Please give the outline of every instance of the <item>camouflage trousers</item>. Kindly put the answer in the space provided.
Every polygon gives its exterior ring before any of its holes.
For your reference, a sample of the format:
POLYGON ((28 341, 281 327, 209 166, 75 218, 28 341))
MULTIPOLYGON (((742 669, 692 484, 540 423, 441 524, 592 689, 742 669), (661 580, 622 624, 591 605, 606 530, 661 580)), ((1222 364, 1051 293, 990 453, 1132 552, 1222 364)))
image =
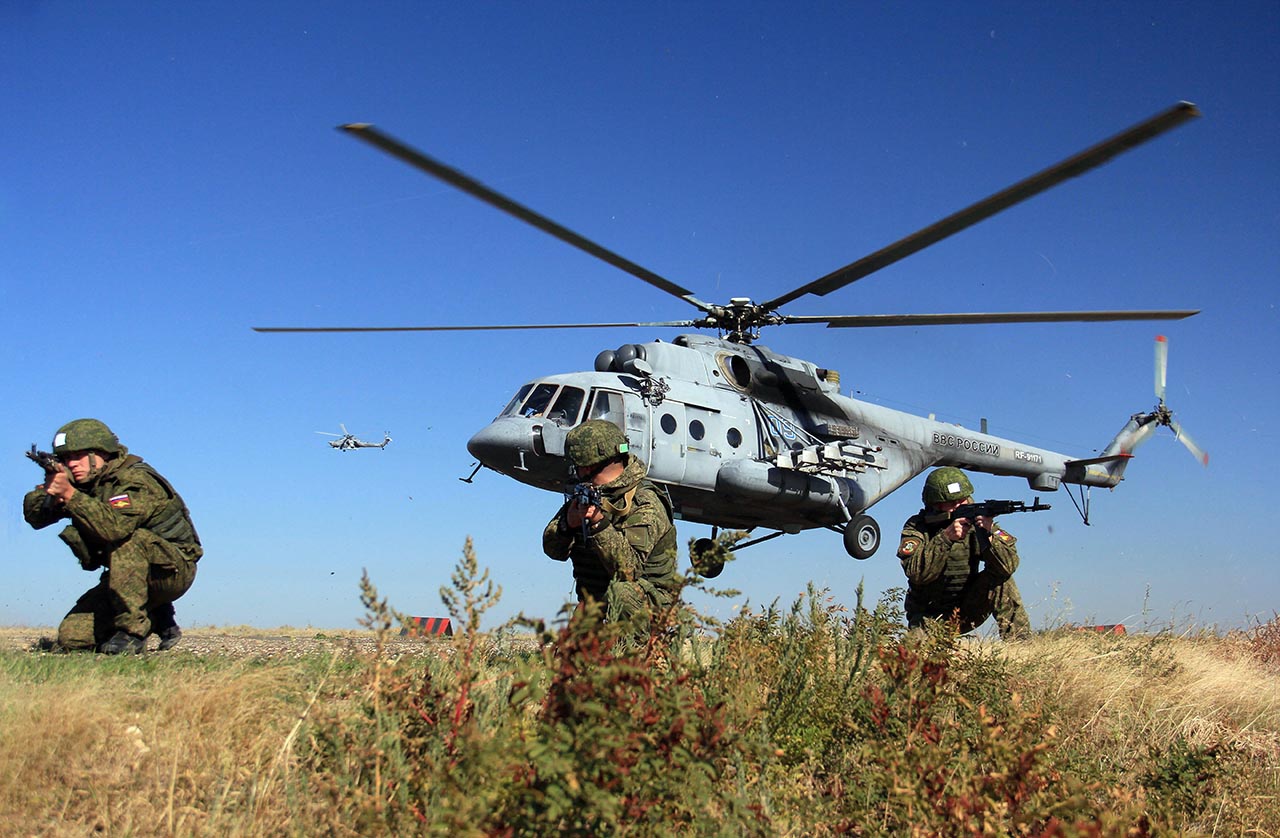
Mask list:
MULTIPOLYGON (((655 628, 655 619, 673 605, 673 596, 646 580, 642 579, 637 581, 612 580, 606 588, 604 600, 606 622, 627 624, 633 629, 625 639, 626 646, 632 650, 644 647, 655 628)), ((585 597, 580 589, 579 607, 589 599, 593 599, 588 592, 585 597)))
POLYGON ((131 537, 109 552, 108 570, 103 573, 98 584, 83 594, 58 627, 58 643, 65 650, 94 650, 119 630, 144 638, 151 632, 153 611, 158 622, 173 620, 172 602, 184 595, 194 581, 197 564, 176 546, 147 530, 137 530, 131 537))
POLYGON ((1011 577, 998 582, 994 574, 984 570, 976 576, 965 589, 960 605, 948 612, 916 608, 909 592, 906 608, 909 626, 915 629, 927 619, 940 620, 957 620, 960 633, 967 633, 979 627, 994 614, 1001 639, 1017 639, 1031 636, 1031 626, 1017 585, 1011 577))

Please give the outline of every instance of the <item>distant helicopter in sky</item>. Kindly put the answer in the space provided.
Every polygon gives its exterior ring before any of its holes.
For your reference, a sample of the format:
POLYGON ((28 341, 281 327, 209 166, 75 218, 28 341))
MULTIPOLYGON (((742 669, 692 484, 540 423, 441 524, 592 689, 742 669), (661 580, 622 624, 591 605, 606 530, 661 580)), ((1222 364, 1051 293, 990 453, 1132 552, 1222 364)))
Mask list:
MULTIPOLYGON (((649 478, 665 488, 680 519, 754 532, 738 549, 806 529, 826 528, 843 534, 845 551, 857 559, 869 558, 880 545, 880 527, 865 511, 930 467, 949 465, 991 474, 1023 477, 1037 493, 1079 486, 1079 497, 1071 496, 1086 525, 1090 514, 1086 487, 1119 485, 1134 449, 1159 426, 1166 426, 1206 466, 1209 456, 1184 433, 1165 402, 1167 341, 1156 338, 1156 408, 1133 414, 1099 456, 1078 457, 991 435, 954 425, 842 396, 836 370, 776 352, 754 343, 763 327, 787 324, 824 324, 829 328, 1184 319, 1198 310, 1041 311, 990 313, 818 315, 784 315, 779 308, 807 294, 829 294, 1070 178, 1075 177, 1199 115, 1196 106, 1184 102, 838 270, 763 303, 735 296, 724 305, 703 302, 687 289, 628 260, 367 125, 345 125, 342 130, 459 189, 678 298, 703 312, 697 319, 658 322, 360 327, 256 327, 261 332, 455 331, 625 327, 715 328, 720 337, 683 333, 669 342, 630 343, 598 353, 593 370, 540 376, 523 385, 496 418, 466 445, 482 466, 547 491, 563 491, 571 473, 563 452, 566 433, 586 419, 613 421, 627 433, 632 451, 648 464, 649 478), (773 531, 755 538, 756 528, 773 531)), ((699 539, 693 562, 710 551, 711 539, 699 539)), ((723 567, 702 565, 699 571, 711 578, 723 567)))
POLYGON ((344 424, 339 423, 343 434, 318 431, 315 433, 324 435, 337 437, 327 442, 330 447, 342 451, 364 448, 373 448, 384 449, 393 440, 388 434, 384 434, 384 439, 380 443, 361 440, 347 431, 344 424))

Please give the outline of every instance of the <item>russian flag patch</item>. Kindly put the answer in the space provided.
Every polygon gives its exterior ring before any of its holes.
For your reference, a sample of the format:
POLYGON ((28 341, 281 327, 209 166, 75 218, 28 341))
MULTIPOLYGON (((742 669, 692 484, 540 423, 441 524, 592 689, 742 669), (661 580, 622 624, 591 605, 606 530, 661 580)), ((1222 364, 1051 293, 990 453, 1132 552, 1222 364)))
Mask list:
POLYGON ((127 508, 131 506, 131 500, 127 494, 121 494, 108 499, 107 503, 112 507, 118 509, 127 508))

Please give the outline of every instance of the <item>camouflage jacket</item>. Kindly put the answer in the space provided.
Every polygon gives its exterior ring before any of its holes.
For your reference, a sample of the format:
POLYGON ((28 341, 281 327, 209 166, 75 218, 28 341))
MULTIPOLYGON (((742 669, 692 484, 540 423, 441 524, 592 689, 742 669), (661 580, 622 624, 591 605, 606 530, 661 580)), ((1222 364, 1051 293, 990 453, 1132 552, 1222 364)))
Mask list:
POLYGON ((100 471, 83 483, 75 484, 76 491, 65 505, 51 502, 42 485, 27 493, 23 504, 24 518, 34 528, 39 529, 69 518, 72 524, 62 536, 88 570, 106 563, 113 548, 128 539, 136 530, 146 529, 176 546, 192 560, 202 556, 202 547, 183 500, 166 480, 137 456, 123 453, 107 462, 100 471), (84 550, 96 558, 87 562, 84 550))
POLYGON ((609 581, 644 581, 675 599, 679 591, 676 532, 665 495, 645 478, 646 468, 639 459, 631 455, 622 476, 600 488, 601 497, 620 510, 605 515, 605 520, 584 533, 582 528, 569 528, 566 515, 568 503, 564 504, 546 526, 543 533, 543 550, 549 557, 558 560, 572 559, 580 593, 584 590, 603 602, 609 581))
POLYGON ((986 572, 997 584, 1011 577, 1020 565, 1015 538, 995 522, 987 548, 983 549, 975 531, 971 530, 963 541, 951 542, 943 532, 949 523, 944 517, 929 515, 923 510, 904 523, 897 555, 908 580, 907 615, 939 616, 949 613, 961 603, 966 588, 979 572, 986 572))

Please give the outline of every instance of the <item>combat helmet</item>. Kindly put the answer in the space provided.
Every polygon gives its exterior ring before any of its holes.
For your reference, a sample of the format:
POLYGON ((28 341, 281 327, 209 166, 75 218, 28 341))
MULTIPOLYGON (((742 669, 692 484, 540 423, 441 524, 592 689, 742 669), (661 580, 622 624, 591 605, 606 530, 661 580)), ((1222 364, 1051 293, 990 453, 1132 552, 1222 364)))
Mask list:
POLYGON ((58 429, 53 438, 53 454, 60 455, 72 452, 95 450, 114 455, 120 453, 121 446, 117 437, 106 424, 97 419, 81 418, 67 423, 58 429))
POLYGON ((567 434, 565 442, 565 452, 571 463, 577 468, 593 468, 628 452, 629 448, 626 437, 620 428, 608 421, 596 419, 588 421, 573 429, 567 434))
POLYGON ((973 492, 973 486, 966 474, 960 469, 953 467, 941 467, 933 471, 927 478, 922 491, 922 500, 926 505, 961 500, 971 497, 973 492))

